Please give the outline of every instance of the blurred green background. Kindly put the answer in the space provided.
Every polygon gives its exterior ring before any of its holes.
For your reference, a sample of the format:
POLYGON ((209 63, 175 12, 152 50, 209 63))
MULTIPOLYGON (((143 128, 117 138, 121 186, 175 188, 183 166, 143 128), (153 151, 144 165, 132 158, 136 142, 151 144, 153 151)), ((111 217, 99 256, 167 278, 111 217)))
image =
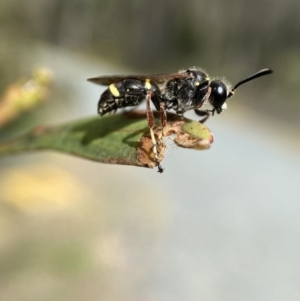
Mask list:
MULTIPOLYGON (((300 84, 300 32, 300 1, 218 1, 200 1, 72 0, 1 0, 0 5, 0 89, 3 94, 7 87, 21 78, 29 76, 34 68, 42 66, 53 71, 53 83, 47 102, 0 131, 0 138, 16 135, 40 124, 56 124, 96 114, 96 105, 103 88, 86 83, 86 78, 105 74, 173 72, 193 66, 203 67, 211 76, 226 77, 232 84, 266 66, 275 70, 273 75, 256 80, 240 88, 234 98, 230 99, 228 112, 210 119, 207 124, 215 134, 216 141, 211 150, 200 152, 176 149, 172 145, 163 165, 167 170, 160 176, 155 170, 98 164, 59 154, 47 153, 29 154, 0 160, 0 300, 7 300, 218 300, 299 300, 300 199, 299 167, 300 84)), ((197 119, 191 112, 188 117, 197 119)))

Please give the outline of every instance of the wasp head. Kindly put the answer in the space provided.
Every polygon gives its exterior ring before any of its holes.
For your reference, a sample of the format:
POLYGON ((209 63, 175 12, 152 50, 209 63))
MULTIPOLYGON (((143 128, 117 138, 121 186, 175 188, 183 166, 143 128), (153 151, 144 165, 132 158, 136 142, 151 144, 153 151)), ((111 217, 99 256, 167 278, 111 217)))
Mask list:
POLYGON ((211 89, 211 91, 209 99, 210 104, 213 106, 213 113, 216 112, 219 114, 227 107, 225 102, 228 96, 227 89, 226 85, 220 80, 212 80, 209 86, 211 89))
POLYGON ((214 80, 210 82, 211 93, 209 99, 210 104, 213 106, 212 115, 215 111, 219 114, 225 109, 227 108, 226 101, 226 99, 231 97, 233 96, 236 89, 241 85, 259 77, 273 73, 272 69, 265 68, 246 78, 237 83, 228 93, 226 85, 221 81, 219 80, 214 80))

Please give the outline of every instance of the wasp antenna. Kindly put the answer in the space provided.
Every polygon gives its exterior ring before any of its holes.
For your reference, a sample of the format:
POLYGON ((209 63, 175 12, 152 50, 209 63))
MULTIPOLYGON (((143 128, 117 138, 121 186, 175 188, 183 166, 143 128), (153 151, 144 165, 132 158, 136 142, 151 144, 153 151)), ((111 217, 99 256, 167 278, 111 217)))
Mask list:
POLYGON ((233 88, 229 93, 227 98, 231 97, 234 93, 234 92, 239 86, 256 78, 273 73, 273 70, 271 69, 265 68, 246 78, 247 79, 242 80, 236 84, 233 88))

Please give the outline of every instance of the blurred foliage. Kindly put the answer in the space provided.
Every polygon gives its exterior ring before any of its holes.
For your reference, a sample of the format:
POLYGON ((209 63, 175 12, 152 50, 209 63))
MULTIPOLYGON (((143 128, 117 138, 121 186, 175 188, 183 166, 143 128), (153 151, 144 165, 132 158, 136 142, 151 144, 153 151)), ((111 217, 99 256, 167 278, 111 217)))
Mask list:
POLYGON ((6 125, 14 120, 18 117, 25 112, 32 110, 41 103, 45 101, 49 94, 49 86, 52 81, 52 74, 50 70, 44 68, 41 68, 34 70, 33 75, 31 79, 21 79, 16 83, 11 85, 6 89, 4 93, 0 98, 0 129, 6 125))
POLYGON ((299 4, 298 0, 290 0, 287 6, 286 1, 241 1, 235 0, 223 1, 219 0, 209 1, 205 0, 199 1, 194 0, 184 1, 178 0, 168 1, 100 0, 91 0, 83 2, 78 0, 60 1, 56 0, 48 1, 27 0, 23 1, 2 1, 1 10, 1 30, 25 38, 31 38, 78 50, 87 50, 114 60, 119 60, 124 64, 134 68, 159 69, 163 66, 170 66, 180 60, 182 67, 193 62, 208 65, 215 63, 216 69, 226 61, 239 63, 247 57, 247 61, 242 64, 259 66, 269 63, 274 57, 279 56, 287 49, 299 49, 300 41, 296 38, 299 33, 300 23, 298 16, 299 4))

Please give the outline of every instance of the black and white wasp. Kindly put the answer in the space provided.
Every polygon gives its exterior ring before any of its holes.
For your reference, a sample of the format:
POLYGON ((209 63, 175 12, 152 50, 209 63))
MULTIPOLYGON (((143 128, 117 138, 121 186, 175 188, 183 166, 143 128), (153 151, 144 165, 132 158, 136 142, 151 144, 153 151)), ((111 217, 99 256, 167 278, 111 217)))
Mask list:
POLYGON ((176 73, 157 74, 135 75, 123 75, 101 76, 87 79, 88 81, 108 87, 102 94, 98 103, 98 112, 101 117, 110 112, 114 112, 121 108, 136 106, 146 100, 147 110, 147 117, 153 146, 153 150, 156 160, 156 164, 160 173, 163 170, 158 160, 157 145, 156 139, 153 131, 154 123, 154 119, 151 107, 151 101, 156 109, 160 111, 162 127, 162 137, 159 138, 160 142, 164 136, 164 132, 167 122, 166 111, 173 110, 177 114, 182 115, 187 111, 194 110, 197 115, 204 117, 200 122, 204 122, 210 115, 215 113, 220 114, 226 107, 226 100, 232 96, 237 88, 241 85, 256 78, 273 73, 271 69, 263 69, 248 77, 240 81, 231 89, 226 82, 218 79, 211 80, 209 76, 204 72, 197 68, 191 68, 184 71, 180 71, 176 73), (202 106, 208 102, 213 108, 210 110, 203 110, 202 106))

